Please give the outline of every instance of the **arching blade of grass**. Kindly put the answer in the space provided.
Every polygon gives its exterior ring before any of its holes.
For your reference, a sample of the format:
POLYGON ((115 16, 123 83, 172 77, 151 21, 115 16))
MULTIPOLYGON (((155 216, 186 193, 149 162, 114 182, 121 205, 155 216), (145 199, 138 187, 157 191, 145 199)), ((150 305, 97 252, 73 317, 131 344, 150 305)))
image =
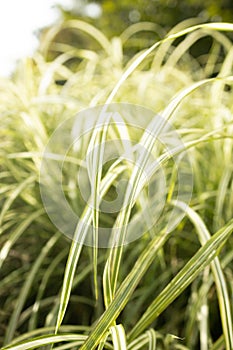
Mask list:
POLYGON ((150 31, 156 33, 161 37, 165 36, 166 33, 165 33, 163 28, 158 24, 157 23, 145 22, 140 22, 130 25, 120 36, 120 38, 123 44, 127 41, 134 35, 142 31, 150 31))
POLYGON ((118 91, 125 81, 133 72, 143 61, 144 59, 158 47, 162 44, 178 38, 185 35, 195 31, 199 29, 204 29, 224 31, 233 31, 233 24, 229 23, 219 23, 215 22, 217 23, 210 23, 200 24, 192 26, 173 34, 168 35, 167 37, 162 40, 157 42, 150 47, 150 48, 146 50, 136 58, 123 74, 121 78, 116 85, 109 96, 106 102, 107 103, 111 103, 118 91))
POLYGON ((122 325, 120 325, 122 324, 110 327, 110 332, 111 332, 114 349, 115 350, 127 350, 126 338, 125 331, 122 325))
MULTIPOLYGON (((209 36, 213 37, 216 41, 221 43, 227 51, 230 51, 232 46, 231 41, 224 35, 220 32, 216 31, 212 31, 202 30, 202 28, 199 30, 197 30, 186 37, 174 50, 167 60, 164 66, 169 66, 173 67, 177 65, 177 63, 180 59, 189 49, 193 44, 199 40, 204 37, 209 36)), ((226 73, 225 75, 221 75, 223 76, 227 75, 226 73)), ((227 73, 230 74, 230 72, 227 73)))
MULTIPOLYGON (((52 334, 53 336, 54 328, 55 327, 44 327, 42 328, 38 328, 17 337, 8 345, 5 347, 7 348, 14 345, 24 343, 34 338, 38 338, 47 336, 52 334)), ((60 332, 65 335, 65 334, 70 333, 68 334, 74 333, 78 334, 79 332, 81 333, 86 332, 90 330, 90 328, 86 326, 64 325, 60 327, 60 332)))
POLYGON ((79 20, 69 20, 71 21, 67 21, 64 25, 64 28, 71 28, 75 29, 80 30, 88 34, 95 39, 106 52, 109 53, 109 50, 111 50, 111 44, 105 35, 99 30, 95 27, 86 22, 79 20))
POLYGON ((100 31, 96 28, 90 24, 80 20, 70 20, 68 21, 67 21, 61 25, 56 26, 52 27, 41 44, 41 50, 47 53, 48 49, 49 46, 52 41, 59 32, 64 29, 70 29, 82 31, 87 34, 98 42, 103 49, 108 53, 110 53, 111 47, 111 45, 106 36, 100 31))
POLYGON ((203 350, 208 350, 208 319, 209 315, 208 311, 209 311, 207 294, 209 277, 210 275, 209 267, 208 265, 203 272, 202 283, 202 285, 200 289, 202 291, 202 295, 201 304, 199 310, 198 321, 199 325, 199 329, 200 347, 203 350))
MULTIPOLYGON (((52 349, 57 350, 67 350, 65 349, 69 350, 71 349, 71 345, 72 345, 72 349, 76 349, 77 348, 75 347, 80 345, 80 341, 75 341, 73 342, 71 343, 73 344, 68 344, 62 345, 58 347, 55 347, 52 349)), ((99 347, 98 350, 114 350, 113 346, 111 346, 113 345, 107 342, 105 342, 104 345, 104 347, 99 347)))
MULTIPOLYGON (((214 279, 216 285, 217 293, 219 301, 220 313, 222 322, 222 326, 225 339, 226 350, 230 350, 233 349, 233 337, 231 307, 231 303, 227 288, 227 287, 223 271, 222 270, 220 262, 217 256, 211 263, 211 267, 214 279)), ((199 239, 202 245, 208 242, 211 236, 205 224, 201 218, 194 210, 183 203, 177 202, 174 204, 186 212, 187 217, 188 216, 195 227, 199 237, 199 239)))
POLYGON ((162 337, 159 333, 154 331, 153 329, 150 329, 144 333, 134 340, 128 345, 128 350, 135 350, 144 349, 145 344, 146 345, 149 344, 150 349, 156 349, 157 338, 158 339, 162 338, 162 337))
MULTIPOLYGON (((165 60, 166 56, 169 51, 171 46, 172 46, 173 41, 169 41, 160 46, 156 52, 153 59, 152 66, 153 71, 157 71, 158 72, 162 67, 162 65, 165 60)), ((187 28, 193 27, 202 23, 204 22, 199 18, 190 18, 180 22, 176 25, 167 33, 167 37, 173 34, 181 31, 187 28)))
POLYGON ((233 228, 233 220, 231 220, 226 226, 221 229, 210 238, 198 251, 188 262, 182 269, 164 289, 156 298, 151 304, 135 326, 132 330, 129 335, 129 339, 133 339, 143 332, 167 307, 169 305, 177 298, 198 275, 205 267, 209 265, 218 254, 220 249, 221 249, 231 235, 233 228))
POLYGON ((208 23, 200 24, 186 28, 186 29, 180 31, 180 32, 169 35, 168 38, 177 38, 180 36, 182 36, 192 32, 195 30, 199 29, 203 29, 221 31, 233 31, 233 25, 232 23, 220 22, 216 22, 214 23, 208 23))
POLYGON ((33 349, 43 347, 50 344, 62 342, 70 342, 70 346, 72 346, 72 341, 79 341, 79 346, 83 343, 87 336, 83 335, 73 334, 66 334, 64 335, 50 335, 44 336, 37 338, 32 339, 28 341, 26 341, 17 345, 7 346, 9 347, 3 347, 2 350, 22 350, 33 349))
POLYGON ((148 337, 149 341, 149 350, 156 350, 156 339, 157 341, 156 333, 153 329, 149 329, 146 333, 148 337))
POLYGON ((16 305, 10 319, 10 321, 6 331, 4 343, 6 344, 10 342, 13 338, 15 330, 17 329, 17 325, 20 314, 24 305, 29 292, 37 273, 46 256, 56 243, 60 237, 60 233, 56 233, 46 244, 39 255, 31 269, 24 284, 18 297, 16 305))

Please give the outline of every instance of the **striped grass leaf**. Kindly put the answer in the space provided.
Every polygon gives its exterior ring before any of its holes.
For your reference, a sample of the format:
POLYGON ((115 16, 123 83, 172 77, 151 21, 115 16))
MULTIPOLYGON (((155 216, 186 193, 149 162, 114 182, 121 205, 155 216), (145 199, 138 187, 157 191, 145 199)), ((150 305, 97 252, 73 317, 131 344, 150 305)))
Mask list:
POLYGON ((91 37, 94 38, 107 53, 111 53, 111 44, 107 38, 103 33, 93 26, 92 25, 81 20, 70 20, 68 21, 67 21, 61 25, 53 26, 48 32, 46 36, 42 42, 41 43, 41 50, 45 53, 43 54, 47 55, 51 43, 57 34, 62 30, 67 29, 71 29, 81 31, 87 34, 91 37))
POLYGON ((157 338, 156 333, 153 329, 149 329, 146 333, 148 337, 148 346, 149 344, 148 350, 156 350, 157 338))
MULTIPOLYGON (((71 344, 67 344, 57 347, 53 347, 54 350, 63 350, 67 349, 70 350, 71 348, 71 344)), ((107 350, 114 350, 112 345, 110 343, 106 342, 105 342, 103 346, 104 346, 104 348, 102 347, 103 348, 98 348, 98 350, 106 349, 107 350)), ((72 349, 75 349, 75 347, 80 345, 80 341, 74 342, 76 341, 72 342, 72 349)))
POLYGON ((102 338, 98 346, 98 350, 103 350, 105 348, 107 340, 109 336, 109 332, 106 332, 102 338))
POLYGON ((2 348, 2 350, 23 350, 39 348, 47 345, 56 343, 65 342, 70 342, 70 348, 72 345, 72 341, 78 341, 78 345, 81 345, 85 340, 87 336, 83 335, 74 334, 56 335, 52 334, 52 335, 43 336, 36 338, 17 344, 11 346, 11 345, 2 348))
POLYGON ((159 36, 160 37, 164 37, 166 33, 165 32, 163 28, 158 24, 157 23, 145 22, 140 22, 133 24, 126 28, 122 34, 121 33, 120 38, 121 40, 123 45, 134 35, 140 32, 145 31, 149 31, 157 33, 159 36))
MULTIPOLYGON (((221 44, 227 52, 231 52, 232 45, 231 41, 225 35, 220 32, 216 31, 210 31, 202 30, 202 28, 199 30, 197 30, 191 33, 184 39, 182 41, 174 50, 169 57, 164 65, 166 67, 172 67, 176 66, 178 62, 194 43, 206 36, 211 36, 217 42, 221 43, 221 44)), ((221 76, 225 76, 231 74, 230 70, 228 73, 224 74, 218 74, 221 76)))
POLYGON ((146 345, 148 344, 148 338, 146 334, 144 334, 140 336, 131 342, 130 342, 128 346, 128 350, 138 350, 142 348, 146 345))
POLYGON ((117 325, 110 327, 110 333, 111 333, 114 350, 127 350, 126 336, 125 333, 124 327, 120 324, 118 325, 117 325))
POLYGON ((157 339, 161 340, 163 337, 162 335, 152 329, 150 329, 135 339, 131 342, 130 342, 128 346, 128 350, 135 350, 144 349, 145 347, 145 345, 149 344, 149 346, 153 346, 152 349, 156 349, 157 339))
MULTIPOLYGON (((33 338, 37 338, 48 335, 53 334, 55 328, 53 325, 52 327, 48 327, 38 328, 31 331, 25 333, 19 336, 14 338, 9 345, 5 346, 7 347, 14 346, 12 345, 20 344, 32 339, 33 338)), ((85 332, 90 331, 90 327, 86 326, 67 325, 64 325, 60 327, 60 332, 66 334, 76 333, 76 334, 85 332)))
MULTIPOLYGON (((173 40, 171 40, 162 44, 156 51, 153 60, 152 65, 152 69, 154 72, 158 72, 162 67, 163 63, 165 60, 167 54, 170 50, 173 40)), ((167 37, 175 33, 181 32, 183 30, 190 27, 195 27, 193 26, 198 25, 203 22, 200 18, 189 18, 191 19, 187 19, 180 22, 172 28, 169 31, 166 35, 167 37)))
MULTIPOLYGON (((44 95, 45 96, 49 87, 51 84, 53 80, 55 73, 59 70, 63 72, 63 76, 65 79, 69 79, 73 73, 70 71, 64 66, 65 62, 75 56, 74 54, 74 50, 70 51, 72 52, 65 53, 60 55, 50 64, 45 73, 44 73, 39 86, 38 93, 39 97, 44 95), (66 72, 66 74, 64 74, 64 69, 66 72)), ((63 99, 59 99, 61 104, 63 99)))

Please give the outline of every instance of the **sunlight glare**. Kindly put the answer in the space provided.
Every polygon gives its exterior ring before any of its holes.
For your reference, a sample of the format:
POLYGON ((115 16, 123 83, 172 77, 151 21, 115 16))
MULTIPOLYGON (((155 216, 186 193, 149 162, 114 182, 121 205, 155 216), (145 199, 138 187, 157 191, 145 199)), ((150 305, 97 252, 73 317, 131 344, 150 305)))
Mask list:
POLYGON ((53 23, 59 19, 59 12, 55 5, 62 2, 59 0, 6 0, 8 1, 1 0, 0 3, 0 76, 8 76, 12 71, 17 60, 25 56, 32 55, 38 44, 38 39, 36 35, 36 31, 53 23))

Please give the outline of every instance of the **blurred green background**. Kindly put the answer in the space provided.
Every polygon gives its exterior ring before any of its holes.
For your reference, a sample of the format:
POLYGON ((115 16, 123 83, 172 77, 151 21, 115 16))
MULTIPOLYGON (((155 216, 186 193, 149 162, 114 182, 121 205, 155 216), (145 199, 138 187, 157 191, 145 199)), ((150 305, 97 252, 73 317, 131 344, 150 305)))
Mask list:
POLYGON ((229 0, 188 0, 184 1, 172 0, 120 0, 116 1, 106 0, 93 1, 81 0, 74 1, 70 11, 66 11, 63 9, 64 18, 72 18, 83 17, 90 22, 105 32, 105 34, 110 36, 118 35, 131 24, 141 21, 151 21, 157 23, 166 31, 174 26, 181 21, 191 17, 199 17, 205 21, 221 21, 232 22, 233 18, 233 1, 229 0))

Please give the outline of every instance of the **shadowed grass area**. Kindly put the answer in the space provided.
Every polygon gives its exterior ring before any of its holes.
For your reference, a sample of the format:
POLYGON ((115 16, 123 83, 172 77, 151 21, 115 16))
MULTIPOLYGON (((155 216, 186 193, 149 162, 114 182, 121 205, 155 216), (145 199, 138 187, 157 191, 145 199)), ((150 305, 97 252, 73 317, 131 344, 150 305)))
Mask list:
MULTIPOLYGON (((121 36, 110 40, 95 28, 85 22, 72 20, 51 29, 44 35, 40 49, 33 57, 20 62, 12 79, 0 79, 1 146, 0 151, 1 210, 0 217, 0 341, 4 349, 19 349, 48 348, 51 343, 54 349, 194 349, 229 350, 233 349, 232 312, 233 276, 232 272, 233 242, 231 234, 233 229, 233 96, 232 87, 233 45, 229 33, 233 31, 233 25, 228 23, 214 23, 200 24, 194 19, 179 24, 159 42, 154 44, 135 54, 135 33, 141 47, 140 32, 146 30, 154 32, 157 28, 149 23, 135 25, 127 29, 121 36), (130 103, 151 109, 154 117, 151 122, 154 132, 158 132, 158 114, 165 121, 170 120, 182 142, 182 147, 171 146, 169 150, 154 141, 153 137, 144 130, 135 131, 122 121, 121 128, 107 120, 104 127, 93 131, 85 140, 87 147, 81 147, 78 155, 70 150, 64 163, 63 188, 67 200, 75 212, 82 217, 84 223, 77 226, 73 237, 85 237, 88 224, 93 223, 93 248, 71 240, 58 231, 48 217, 40 196, 40 168, 44 149, 57 126, 86 108, 113 102, 130 103), (166 179, 165 203, 160 220, 146 231, 142 237, 125 246, 126 228, 136 218, 138 224, 145 218, 145 208, 148 198, 148 185, 142 175, 142 170, 131 164, 123 154, 110 164, 104 164, 105 143, 117 138, 120 142, 119 153, 125 141, 132 143, 133 153, 139 143, 145 151, 141 156, 144 169, 151 163, 146 154, 152 154, 162 168, 166 179), (185 149, 192 167, 193 191, 190 204, 176 199, 179 188, 176 161, 185 149), (123 209, 116 213, 103 214, 99 211, 103 200, 114 200, 117 190, 117 180, 126 175, 130 180, 130 186, 126 187, 123 209), (78 189, 77 174, 83 166, 89 175, 93 207, 87 204, 78 189), (98 235, 101 227, 107 227, 113 231, 119 227, 117 246, 110 248, 98 248, 98 235), (191 53, 193 45, 207 36, 211 43, 208 55, 194 58, 191 53), (169 216, 172 209, 174 223, 183 214, 183 219, 169 231, 169 216), (98 151, 83 165, 82 160, 90 150, 100 145, 98 151)), ((165 130, 164 140, 171 139, 171 134, 165 130)))

